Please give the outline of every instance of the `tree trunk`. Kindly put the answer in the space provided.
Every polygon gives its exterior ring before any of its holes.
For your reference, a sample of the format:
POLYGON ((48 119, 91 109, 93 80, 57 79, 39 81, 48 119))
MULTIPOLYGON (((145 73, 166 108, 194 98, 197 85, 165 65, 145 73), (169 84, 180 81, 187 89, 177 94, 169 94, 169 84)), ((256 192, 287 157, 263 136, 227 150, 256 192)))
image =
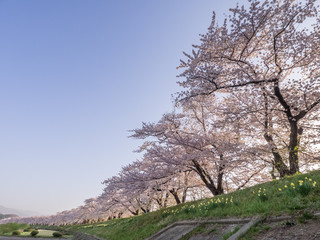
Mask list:
MULTIPOLYGON (((273 179, 275 177, 274 174, 274 168, 276 168, 281 178, 287 175, 290 175, 290 172, 288 168, 284 162, 282 157, 280 154, 276 144, 275 145, 274 140, 272 134, 273 129, 272 118, 271 113, 269 107, 269 101, 266 93, 264 90, 263 94, 265 103, 264 115, 265 113, 264 126, 265 132, 264 137, 265 139, 271 147, 271 151, 273 155, 274 159, 272 169, 273 167, 272 175, 273 179)), ((275 85, 275 92, 279 99, 280 97, 285 104, 284 98, 283 100, 279 87, 278 86, 278 85, 275 85)), ((288 110, 290 114, 291 117, 290 108, 289 110, 288 110)), ((286 105, 288 109, 290 107, 286 105)))
MULTIPOLYGON (((223 185, 223 179, 224 171, 223 171, 225 167, 224 165, 219 165, 218 171, 217 184, 217 190, 218 194, 216 195, 221 194, 225 193, 224 192, 223 185)), ((223 154, 220 154, 220 159, 222 163, 224 159, 223 154)))
POLYGON ((274 159, 274 166, 277 170, 279 173, 281 178, 287 175, 290 175, 290 171, 286 165, 283 161, 282 157, 279 152, 277 147, 273 140, 272 136, 266 133, 265 132, 264 137, 271 147, 271 149, 274 159))
POLYGON ((177 192, 175 189, 171 189, 173 190, 169 190, 169 191, 173 196, 177 204, 180 204, 181 202, 177 192))
MULTIPOLYGON (((202 167, 196 160, 192 160, 193 164, 194 164, 195 170, 198 174, 205 185, 211 192, 213 195, 214 196, 222 194, 223 192, 222 183, 221 185, 221 189, 218 189, 215 185, 213 180, 207 171, 203 168, 202 167)), ((222 174, 221 176, 221 183, 222 181, 222 174)))
POLYGON ((298 172, 299 172, 299 164, 298 160, 299 146, 300 143, 299 142, 300 137, 302 134, 302 128, 299 128, 298 130, 298 122, 294 119, 292 119, 296 121, 290 121, 290 133, 289 152, 289 158, 290 170, 290 174, 294 174, 298 172))

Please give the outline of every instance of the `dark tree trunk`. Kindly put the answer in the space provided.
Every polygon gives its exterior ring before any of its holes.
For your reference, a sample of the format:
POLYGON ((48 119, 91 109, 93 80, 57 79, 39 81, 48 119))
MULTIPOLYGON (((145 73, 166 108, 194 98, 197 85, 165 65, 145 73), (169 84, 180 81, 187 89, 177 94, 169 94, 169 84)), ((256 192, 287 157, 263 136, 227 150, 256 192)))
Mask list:
POLYGON ((211 192, 213 195, 214 196, 218 195, 223 194, 222 181, 222 174, 221 177, 221 186, 219 190, 215 185, 213 180, 209 174, 196 160, 192 160, 193 164, 194 164, 195 170, 198 174, 205 185, 211 192))
POLYGON ((163 198, 156 198, 155 200, 157 203, 160 209, 163 208, 162 199, 163 198))
POLYGON ((177 204, 181 204, 180 197, 179 199, 178 192, 174 189, 168 191, 173 195, 173 196, 177 204))
MULTIPOLYGON (((271 148, 271 151, 274 158, 272 167, 273 169, 272 173, 272 177, 275 178, 274 173, 274 168, 276 168, 281 178, 285 176, 290 174, 290 172, 288 168, 284 162, 282 157, 280 154, 276 144, 275 143, 272 134, 273 126, 271 113, 269 107, 269 103, 268 98, 266 92, 263 92, 263 93, 265 104, 264 115, 265 113, 264 126, 265 132, 264 137, 265 139, 268 143, 271 148)), ((280 90, 277 90, 278 95, 282 96, 280 92, 280 90)))
MULTIPOLYGON (((219 165, 218 173, 217 184, 217 190, 218 194, 216 195, 221 194, 225 193, 224 192, 223 185, 223 180, 224 170, 225 166, 223 165, 219 165)), ((222 163, 224 160, 223 158, 223 154, 220 154, 220 159, 222 163)))
MULTIPOLYGON (((307 113, 309 111, 305 110, 302 110, 299 114, 294 116, 291 111, 291 108, 286 101, 281 93, 279 86, 279 82, 278 81, 274 83, 274 92, 280 104, 281 104, 285 111, 288 121, 290 125, 290 139, 288 148, 289 152, 289 164, 290 168, 289 173, 288 175, 292 175, 298 172, 299 172, 299 160, 298 156, 299 146, 299 135, 302 135, 302 128, 298 129, 298 121, 304 117, 307 113)), ((312 105, 309 110, 311 109, 319 103, 320 102, 316 101, 312 105)))
POLYGON ((277 147, 273 140, 272 136, 265 133, 264 137, 271 147, 271 149, 274 159, 274 166, 277 170, 278 171, 281 178, 287 175, 290 175, 290 171, 286 165, 283 161, 282 157, 279 152, 277 147))
POLYGON ((302 128, 298 128, 298 122, 296 121, 291 121, 290 124, 290 134, 289 153, 290 173, 293 174, 299 172, 299 166, 298 162, 299 158, 299 154, 300 138, 303 132, 303 130, 302 128))

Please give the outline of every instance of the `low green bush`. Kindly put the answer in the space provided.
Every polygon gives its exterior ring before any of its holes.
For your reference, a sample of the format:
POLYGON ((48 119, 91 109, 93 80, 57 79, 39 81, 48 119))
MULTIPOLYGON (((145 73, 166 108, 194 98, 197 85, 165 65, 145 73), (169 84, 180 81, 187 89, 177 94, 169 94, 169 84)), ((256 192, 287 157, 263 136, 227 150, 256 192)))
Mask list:
POLYGON ((12 236, 17 236, 21 234, 20 231, 16 230, 12 232, 12 236))
POLYGON ((53 232, 53 235, 52 233, 53 237, 57 237, 58 238, 63 236, 63 234, 59 232, 53 232))
POLYGON ((35 236, 40 232, 38 230, 34 230, 30 233, 31 236, 35 236))

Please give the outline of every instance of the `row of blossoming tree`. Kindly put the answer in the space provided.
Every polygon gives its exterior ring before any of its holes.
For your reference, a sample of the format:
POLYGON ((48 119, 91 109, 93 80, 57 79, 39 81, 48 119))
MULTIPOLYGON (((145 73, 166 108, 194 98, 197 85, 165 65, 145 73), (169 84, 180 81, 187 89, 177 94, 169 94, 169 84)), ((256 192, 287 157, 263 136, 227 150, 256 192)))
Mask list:
POLYGON ((138 151, 142 153, 142 158, 122 168, 119 174, 104 181, 105 189, 99 197, 87 200, 84 206, 45 218, 20 219, 24 221, 50 224, 78 223, 145 213, 187 201, 217 195, 270 179, 294 174, 318 166, 319 157, 320 69, 320 19, 316 0, 285 1, 273 0, 262 1, 248 0, 247 6, 235 6, 222 24, 217 24, 214 15, 207 33, 202 35, 200 45, 194 45, 191 54, 184 53, 185 58, 178 67, 183 70, 180 76, 183 80, 177 83, 184 89, 176 97, 175 110, 166 114, 156 123, 143 123, 141 127, 133 130, 130 137, 145 140, 138 151))

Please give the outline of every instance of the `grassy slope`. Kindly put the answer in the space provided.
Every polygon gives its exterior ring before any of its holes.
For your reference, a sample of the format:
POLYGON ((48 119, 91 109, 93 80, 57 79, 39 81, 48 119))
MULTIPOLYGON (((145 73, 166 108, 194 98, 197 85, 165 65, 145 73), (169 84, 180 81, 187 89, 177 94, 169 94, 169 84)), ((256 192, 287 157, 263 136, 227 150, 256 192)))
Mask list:
POLYGON ((155 233, 164 227, 176 221, 191 219, 211 219, 233 217, 247 217, 257 215, 264 216, 290 214, 299 214, 306 211, 312 212, 320 209, 320 171, 315 171, 310 173, 286 178, 279 180, 257 185, 253 187, 216 197, 195 202, 191 202, 150 213, 130 218, 112 220, 102 223, 82 225, 67 227, 72 230, 81 231, 98 236, 103 238, 116 240, 135 239, 144 239, 155 233))
POLYGON ((9 235, 10 233, 10 236, 12 232, 18 230, 22 230, 27 228, 30 227, 28 224, 9 223, 5 224, 3 224, 1 225, 0 223, 0 235, 7 235, 5 234, 9 235))

